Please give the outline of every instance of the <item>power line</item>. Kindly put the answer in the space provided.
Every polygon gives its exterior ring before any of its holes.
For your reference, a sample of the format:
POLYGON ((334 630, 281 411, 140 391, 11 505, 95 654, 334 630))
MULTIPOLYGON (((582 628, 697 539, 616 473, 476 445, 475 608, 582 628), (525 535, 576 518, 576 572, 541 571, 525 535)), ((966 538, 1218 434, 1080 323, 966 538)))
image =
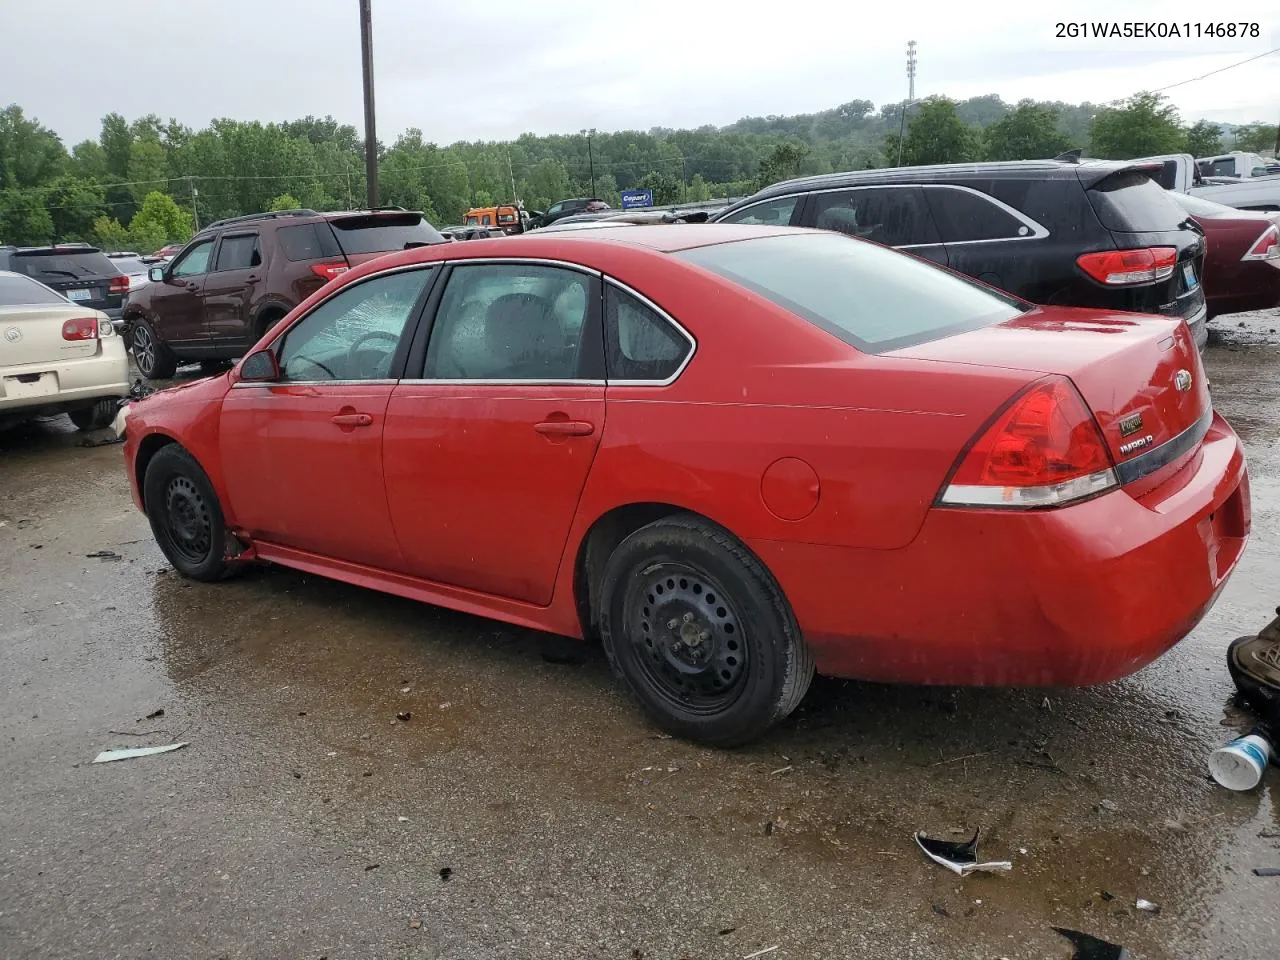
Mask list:
POLYGON ((1142 92, 1159 93, 1201 80, 1206 78, 1249 63, 1270 55, 1280 52, 1280 46, 1248 58, 1208 72, 1198 76, 1186 79, 1148 91, 1140 91, 1127 97, 1119 98, 1106 102, 1104 106, 1125 102, 1142 92))

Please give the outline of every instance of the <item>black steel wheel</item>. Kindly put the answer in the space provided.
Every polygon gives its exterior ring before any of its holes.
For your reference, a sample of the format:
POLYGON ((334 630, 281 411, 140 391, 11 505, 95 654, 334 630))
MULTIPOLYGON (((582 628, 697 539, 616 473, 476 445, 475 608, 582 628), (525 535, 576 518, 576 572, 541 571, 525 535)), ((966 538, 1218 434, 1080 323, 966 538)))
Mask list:
POLYGON ((226 560, 227 535, 224 518, 215 492, 208 478, 193 457, 182 447, 172 443, 157 452, 148 465, 142 482, 144 505, 156 540, 170 563, 182 574, 196 580, 215 581, 225 578, 235 567, 226 560))
POLYGON ((814 669, 812 655, 802 640, 790 608, 773 578, 745 547, 725 531, 691 515, 676 515, 647 525, 628 536, 609 557, 601 580, 599 621, 604 648, 613 666, 657 723, 675 735, 722 747, 753 741, 794 709, 808 688, 814 669))

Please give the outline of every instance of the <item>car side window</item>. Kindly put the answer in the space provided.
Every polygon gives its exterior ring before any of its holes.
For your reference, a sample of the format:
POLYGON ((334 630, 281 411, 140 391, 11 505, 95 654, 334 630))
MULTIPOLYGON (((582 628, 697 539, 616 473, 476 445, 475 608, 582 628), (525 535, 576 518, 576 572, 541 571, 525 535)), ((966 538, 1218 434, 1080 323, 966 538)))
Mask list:
POLYGON ((424 375, 427 379, 498 380, 576 380, 583 336, 590 310, 591 277, 578 271, 536 264, 506 263, 455 266, 437 311, 427 351, 424 375))
POLYGON ((610 382, 623 381, 661 382, 672 378, 693 348, 690 341, 654 310, 634 295, 610 284, 605 287, 605 330, 607 375, 610 382))
POLYGON ((435 268, 428 267, 379 276, 350 285, 321 303, 286 332, 277 352, 281 374, 280 380, 286 382, 358 381, 389 378, 395 354, 415 312, 415 307, 435 268))
POLYGON ((949 186, 924 187, 924 193, 944 243, 956 243, 973 241, 1013 239, 1031 236, 1034 232, 1027 224, 983 195, 949 186))
POLYGON ((550 207, 547 212, 548 215, 554 215, 559 213, 563 208, 564 204, 561 202, 557 202, 550 207))
POLYGON ((216 272, 246 269, 261 265, 262 260, 259 247, 258 235, 254 234, 233 236, 224 236, 219 249, 215 268, 216 272))
POLYGON ((941 242, 939 234, 926 205, 921 188, 916 186, 899 187, 874 187, 819 193, 814 196, 814 225, 818 228, 836 231, 889 246, 923 245, 941 242))
POLYGON ((764 201, 749 206, 728 215, 718 222, 726 223, 759 224, 778 226, 791 225, 801 198, 797 196, 789 196, 764 201))
POLYGON ((201 275, 208 271, 210 257, 213 251, 214 238, 210 238, 190 248, 174 265, 170 275, 178 277, 201 275))

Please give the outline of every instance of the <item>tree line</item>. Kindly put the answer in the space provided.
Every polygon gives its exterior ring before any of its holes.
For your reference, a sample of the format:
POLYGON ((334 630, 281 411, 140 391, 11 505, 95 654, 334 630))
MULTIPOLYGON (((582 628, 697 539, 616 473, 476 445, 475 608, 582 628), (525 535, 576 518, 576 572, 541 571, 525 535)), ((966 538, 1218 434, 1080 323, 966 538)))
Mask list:
MULTIPOLYGON (((518 198, 530 209, 544 209, 557 199, 594 194, 617 207, 622 188, 652 187, 658 205, 742 195, 786 177, 904 164, 1046 158, 1076 147, 1105 160, 1184 151, 1200 157, 1230 148, 1260 151, 1274 146, 1277 127, 1263 123, 1231 128, 1205 121, 1184 127, 1174 106, 1159 94, 1142 93, 1117 106, 1026 101, 1010 105, 994 94, 961 101, 936 96, 904 106, 855 100, 819 113, 745 118, 727 126, 522 136, 507 142, 460 142, 443 146, 425 140, 420 129, 408 129, 388 146, 379 143, 380 202, 420 210, 436 225, 457 223, 467 208, 518 198)), ((356 128, 327 117, 272 123, 218 119, 199 130, 151 114, 131 121, 114 112, 103 118, 99 136, 66 148, 57 134, 13 104, 0 111, 0 242, 25 245, 85 239, 111 249, 153 250, 168 242, 185 241, 200 224, 239 214, 301 206, 322 210, 359 208, 365 196, 363 144, 356 128)))

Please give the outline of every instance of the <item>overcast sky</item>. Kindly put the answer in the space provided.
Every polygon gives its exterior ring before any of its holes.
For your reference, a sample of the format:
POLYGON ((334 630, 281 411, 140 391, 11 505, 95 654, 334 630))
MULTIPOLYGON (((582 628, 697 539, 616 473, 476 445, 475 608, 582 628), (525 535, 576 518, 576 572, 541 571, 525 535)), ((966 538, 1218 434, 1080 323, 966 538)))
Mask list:
MULTIPOLYGON (((906 97, 904 49, 909 38, 919 42, 917 96, 999 94, 1009 102, 1024 98, 1103 102, 1183 81, 1280 46, 1280 2, 1177 0, 1075 0, 1069 5, 1003 0, 916 0, 912 3, 720 0, 613 2, 601 0, 372 0, 379 139, 389 144, 406 128, 419 127, 427 140, 504 139, 526 133, 729 124, 741 116, 811 112, 859 98, 880 104, 906 97), (1066 14, 1080 21, 1202 22, 1226 18, 1261 23, 1258 39, 1142 41, 1057 39, 1056 22, 1066 14)), ((151 112, 200 128, 216 117, 278 121, 325 114, 362 127, 358 0, 0 0, 0 104, 16 102, 71 144, 98 134, 101 115, 114 110, 131 119, 151 112)), ((1202 118, 1236 123, 1280 120, 1280 53, 1167 91, 1187 122, 1202 118)))

